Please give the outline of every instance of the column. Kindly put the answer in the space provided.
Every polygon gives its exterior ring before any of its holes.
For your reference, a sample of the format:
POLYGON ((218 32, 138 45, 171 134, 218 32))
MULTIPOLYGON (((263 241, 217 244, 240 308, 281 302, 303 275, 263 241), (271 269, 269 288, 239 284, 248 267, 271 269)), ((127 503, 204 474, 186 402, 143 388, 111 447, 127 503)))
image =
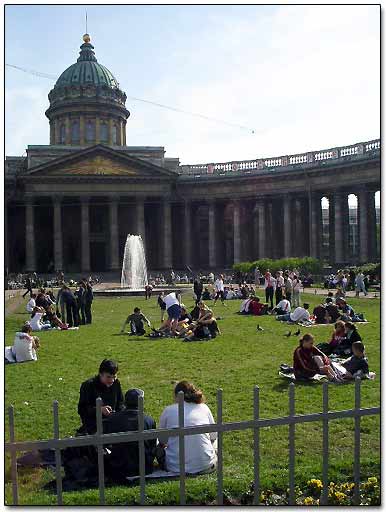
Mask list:
POLYGON ((55 125, 54 121, 50 121, 50 145, 55 145, 55 125))
POLYGON ((120 145, 123 146, 124 144, 124 125, 123 120, 120 120, 120 145))
POLYGON ((301 201, 298 197, 295 201, 295 234, 293 243, 294 251, 293 250, 294 255, 299 257, 304 256, 303 251, 303 243, 302 222, 302 208, 301 201))
POLYGON ((217 237, 216 222, 216 206, 215 202, 211 201, 208 205, 208 210, 209 232, 209 238, 208 242, 209 248, 209 265, 210 269, 215 269, 217 265, 216 254, 216 241, 217 237))
POLYGON ((70 145, 71 143, 71 132, 70 119, 68 115, 65 119, 65 143, 66 145, 70 145))
POLYGON ((80 145, 85 145, 85 120, 83 115, 80 115, 79 121, 80 137, 80 145))
POLYGON ((95 140, 96 144, 99 144, 100 142, 100 118, 97 116, 95 120, 95 140))
POLYGON ((369 262, 369 252, 368 248, 369 244, 368 221, 369 208, 368 193, 366 190, 362 190, 357 194, 359 213, 359 259, 361 263, 365 263, 369 262))
POLYGON ((240 225, 240 207, 239 203, 236 199, 233 203, 233 257, 234 263, 239 263, 241 260, 241 248, 240 225))
POLYGON ((35 243, 34 220, 34 197, 27 197, 26 200, 25 213, 26 211, 26 272, 32 272, 36 271, 35 243))
POLYGON ((263 199, 259 199, 256 203, 256 207, 255 207, 258 217, 258 250, 257 254, 259 259, 266 258, 266 234, 265 205, 263 199))
POLYGON ((5 191, 4 198, 4 246, 5 244, 4 259, 5 257, 4 265, 6 276, 8 276, 9 270, 9 247, 8 226, 8 205, 7 194, 5 191))
POLYGON ((126 122, 127 121, 123 120, 123 145, 126 146, 126 122))
POLYGON ((137 199, 136 206, 136 225, 137 235, 141 235, 144 246, 146 245, 145 224, 145 218, 144 201, 141 199, 137 199))
POLYGON ((375 197, 375 191, 368 191, 367 195, 368 203, 368 236, 369 244, 368 242, 369 248, 369 261, 373 262, 377 260, 377 227, 376 220, 375 197))
POLYGON ((55 143, 56 145, 60 144, 60 123, 59 119, 55 119, 54 123, 55 139, 55 143))
POLYGON ((81 268, 82 272, 90 272, 90 248, 89 225, 89 197, 83 195, 81 198, 81 268))
POLYGON ((292 238, 291 235, 291 199, 288 195, 283 198, 283 228, 284 250, 284 257, 287 258, 292 256, 291 245, 292 238))
POLYGON ((62 196, 53 196, 54 206, 54 265, 56 271, 63 270, 63 250, 62 229, 62 225, 61 206, 62 196))
POLYGON ((110 234, 110 270, 115 271, 120 268, 119 261, 119 249, 118 226, 118 198, 111 198, 109 205, 110 234))
POLYGON ((163 251, 162 267, 165 269, 172 269, 172 235, 171 212, 171 204, 169 199, 164 199, 162 203, 162 229, 161 231, 163 251))
POLYGON ((108 143, 109 145, 113 145, 113 133, 114 123, 112 118, 110 118, 109 121, 109 134, 108 143))
POLYGON ((311 214, 310 225, 310 253, 311 257, 316 258, 320 258, 321 254, 320 241, 322 237, 322 232, 323 228, 322 223, 320 220, 321 214, 321 199, 320 194, 315 193, 311 193, 310 198, 310 210, 311 214))
POLYGON ((337 265, 344 261, 343 246, 343 223, 342 219, 343 215, 343 207, 344 195, 341 193, 336 193, 334 196, 334 211, 335 225, 334 230, 335 252, 335 256, 334 261, 337 265))
POLYGON ((192 245, 191 216, 191 205, 189 201, 185 201, 184 204, 184 264, 191 267, 192 263, 192 257, 191 253, 192 249, 192 245))

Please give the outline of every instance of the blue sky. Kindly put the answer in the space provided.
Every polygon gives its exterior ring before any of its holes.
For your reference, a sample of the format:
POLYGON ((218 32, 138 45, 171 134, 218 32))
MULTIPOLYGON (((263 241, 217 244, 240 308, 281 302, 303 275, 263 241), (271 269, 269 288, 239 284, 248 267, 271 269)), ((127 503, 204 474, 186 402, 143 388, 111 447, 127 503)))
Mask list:
MULTIPOLYGON (((173 106, 255 129, 255 135, 249 131, 172 112, 128 99, 126 105, 131 113, 127 127, 127 145, 165 145, 166 156, 179 157, 182 163, 214 162, 289 154, 348 144, 378 138, 380 134, 379 6, 129 6, 94 6, 88 6, 88 28, 98 61, 110 69, 126 94, 173 106)), ((5 7, 5 62, 57 76, 77 59, 85 27, 85 6, 14 5, 5 7)), ((26 74, 6 67, 6 154, 21 155, 28 144, 49 144, 48 121, 44 115, 48 102, 47 96, 55 81, 26 74)))

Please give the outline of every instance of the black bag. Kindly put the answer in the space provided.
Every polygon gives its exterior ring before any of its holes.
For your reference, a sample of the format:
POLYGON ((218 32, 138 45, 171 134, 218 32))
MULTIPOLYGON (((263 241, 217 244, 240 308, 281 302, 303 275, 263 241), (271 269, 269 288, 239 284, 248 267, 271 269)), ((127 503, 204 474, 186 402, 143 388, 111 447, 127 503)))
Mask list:
POLYGON ((92 485, 98 484, 98 478, 97 455, 95 447, 91 446, 85 447, 69 447, 63 450, 62 455, 62 462, 66 479, 73 480, 81 484, 93 486, 92 485))

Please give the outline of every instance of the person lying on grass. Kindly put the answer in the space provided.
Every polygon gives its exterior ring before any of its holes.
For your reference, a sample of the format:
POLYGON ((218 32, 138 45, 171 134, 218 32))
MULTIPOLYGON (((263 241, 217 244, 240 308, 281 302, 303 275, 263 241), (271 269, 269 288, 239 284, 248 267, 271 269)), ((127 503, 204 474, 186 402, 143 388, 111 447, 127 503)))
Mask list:
POLYGON ((352 344, 352 349, 353 355, 341 363, 336 362, 332 362, 331 364, 336 373, 344 380, 352 380, 357 376, 361 376, 368 375, 369 371, 368 361, 365 355, 365 347, 361 341, 357 341, 352 344))
POLYGON ((77 434, 81 435, 88 434, 94 434, 96 431, 96 398, 101 397, 103 402, 101 410, 104 418, 116 411, 123 410, 123 396, 120 382, 117 377, 118 369, 118 364, 112 360, 104 359, 100 365, 98 374, 82 383, 80 389, 80 395, 78 405, 78 413, 81 419, 82 423, 81 427, 77 430, 77 434))
POLYGON ((284 314, 285 315, 278 315, 275 320, 282 321, 289 321, 294 323, 308 321, 310 320, 309 308, 309 304, 304 302, 303 307, 297 307, 293 312, 284 314))
POLYGON ((135 307, 133 313, 129 315, 122 326, 121 333, 124 333, 126 324, 130 323, 130 336, 135 336, 133 335, 140 336, 146 334, 144 327, 144 323, 145 321, 150 328, 151 324, 150 321, 144 316, 139 308, 135 307))
POLYGON ((303 380, 308 380, 313 378, 317 374, 325 375, 330 380, 336 380, 337 375, 331 366, 330 361, 327 356, 316 347, 314 345, 314 337, 310 334, 306 333, 299 341, 299 346, 295 349, 293 357, 293 366, 296 379, 303 380))

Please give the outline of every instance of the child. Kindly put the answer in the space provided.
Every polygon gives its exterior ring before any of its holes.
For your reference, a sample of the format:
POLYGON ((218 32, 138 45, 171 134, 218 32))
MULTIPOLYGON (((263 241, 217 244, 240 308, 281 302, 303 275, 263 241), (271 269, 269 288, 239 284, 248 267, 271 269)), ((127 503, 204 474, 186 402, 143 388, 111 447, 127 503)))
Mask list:
POLYGON ((145 334, 146 332, 144 328, 144 323, 145 321, 150 328, 150 322, 141 312, 140 308, 135 307, 132 314, 128 316, 122 327, 121 332, 122 334, 124 331, 125 325, 130 322, 130 336, 136 335, 141 336, 145 334))
POLYGON ((361 341, 357 341, 352 344, 352 349, 353 355, 341 363, 331 363, 334 369, 342 378, 346 380, 350 380, 354 378, 358 375, 367 375, 369 372, 368 361, 365 355, 365 347, 361 341))
POLYGON ((158 294, 157 302, 161 310, 161 323, 163 323, 166 309, 166 305, 164 301, 163 300, 164 296, 164 292, 160 292, 159 296, 158 294))

